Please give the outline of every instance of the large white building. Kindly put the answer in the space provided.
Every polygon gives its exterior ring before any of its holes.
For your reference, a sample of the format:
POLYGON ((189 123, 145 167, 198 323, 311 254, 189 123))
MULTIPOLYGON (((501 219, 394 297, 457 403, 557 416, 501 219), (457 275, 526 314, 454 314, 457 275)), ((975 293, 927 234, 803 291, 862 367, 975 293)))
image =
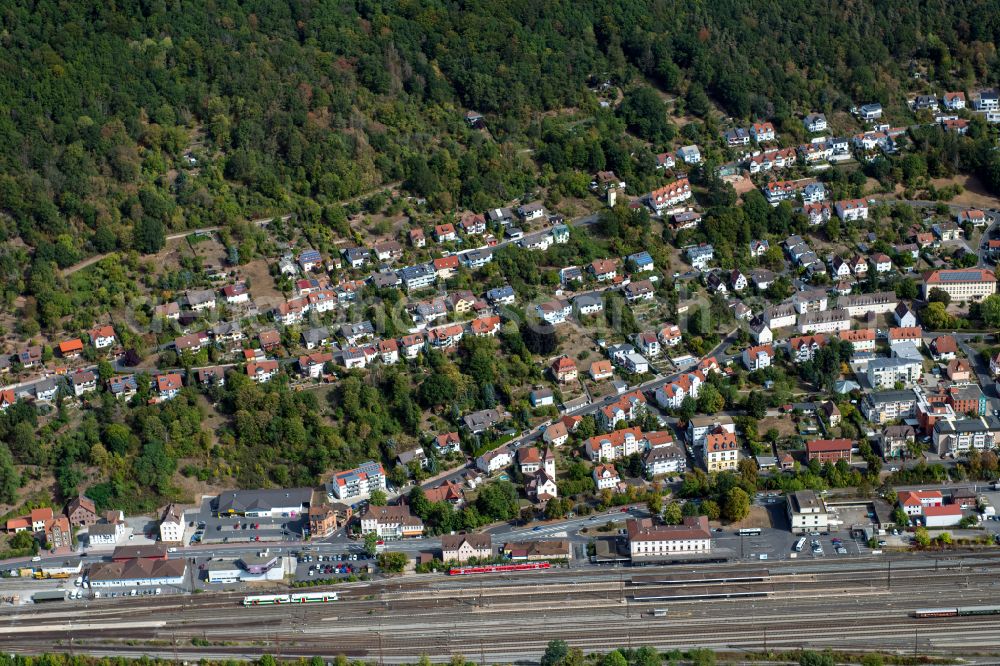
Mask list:
POLYGON ((924 285, 924 299, 928 298, 931 289, 937 288, 949 294, 952 300, 960 301, 979 300, 996 292, 997 281, 994 273, 990 270, 974 268, 966 269, 949 269, 933 271, 925 274, 924 285))
POLYGON ((138 558, 117 562, 104 562, 92 564, 88 574, 88 580, 91 588, 101 588, 135 586, 152 586, 183 585, 186 573, 186 560, 182 559, 159 560, 138 558))
POLYGON ((184 518, 183 511, 174 504, 169 504, 164 510, 159 527, 160 540, 167 543, 171 542, 175 543, 182 542, 184 533, 184 518))
POLYGON ((918 359, 896 357, 894 358, 880 358, 871 360, 867 366, 867 377, 873 389, 877 390, 893 388, 897 382, 901 382, 905 385, 912 385, 918 382, 922 375, 922 364, 918 359))
POLYGON ((825 531, 829 525, 827 509, 822 499, 813 490, 803 490, 792 493, 787 496, 787 509, 791 525, 791 533, 796 534, 802 534, 814 531, 825 531))
POLYGON ((847 310, 840 308, 835 308, 831 310, 812 312, 808 312, 799 316, 798 321, 798 328, 800 333, 829 333, 849 330, 851 326, 850 316, 847 310))
POLYGON ((866 315, 870 313, 878 314, 891 312, 895 310, 898 304, 898 298, 894 292, 880 292, 865 294, 848 295, 838 298, 837 307, 846 310, 851 317, 857 317, 866 315))
POLYGON ((626 528, 629 541, 630 554, 633 560, 652 559, 685 555, 707 554, 711 552, 711 534, 706 516, 686 517, 683 524, 675 526, 655 525, 651 519, 631 519, 626 522, 626 528))
POLYGON ((360 519, 362 534, 374 533, 381 539, 397 539, 424 535, 424 526, 421 519, 411 513, 409 507, 405 505, 398 506, 369 506, 368 510, 360 519))
POLYGON ((335 498, 340 501, 352 503, 368 499, 373 491, 377 490, 386 491, 386 474, 381 462, 369 461, 354 469, 336 473, 328 485, 328 493, 331 498, 335 498))

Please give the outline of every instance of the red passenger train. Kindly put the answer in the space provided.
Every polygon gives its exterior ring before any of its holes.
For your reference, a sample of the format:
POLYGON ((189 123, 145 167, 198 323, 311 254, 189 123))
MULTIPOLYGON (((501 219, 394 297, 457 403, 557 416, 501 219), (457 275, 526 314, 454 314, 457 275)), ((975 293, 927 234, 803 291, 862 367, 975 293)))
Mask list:
POLYGON ((452 567, 447 573, 452 576, 461 575, 501 573, 550 569, 550 563, 546 561, 541 562, 533 562, 514 564, 500 564, 476 566, 452 567))

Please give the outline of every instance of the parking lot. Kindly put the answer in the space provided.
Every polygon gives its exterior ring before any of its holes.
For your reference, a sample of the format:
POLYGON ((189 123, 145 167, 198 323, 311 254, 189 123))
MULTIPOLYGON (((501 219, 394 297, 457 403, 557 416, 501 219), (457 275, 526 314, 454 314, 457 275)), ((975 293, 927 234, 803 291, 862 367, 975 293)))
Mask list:
POLYGON ((365 553, 352 553, 325 554, 303 553, 299 555, 295 576, 295 581, 304 581, 335 578, 342 578, 370 571, 374 566, 374 562, 368 558, 365 553))
POLYGON ((187 524, 185 534, 185 543, 199 542, 208 543, 246 543, 253 542, 272 543, 286 541, 298 541, 302 539, 302 531, 306 524, 306 517, 245 518, 241 516, 231 516, 217 517, 213 515, 210 498, 205 498, 198 510, 190 510, 185 513, 187 524))

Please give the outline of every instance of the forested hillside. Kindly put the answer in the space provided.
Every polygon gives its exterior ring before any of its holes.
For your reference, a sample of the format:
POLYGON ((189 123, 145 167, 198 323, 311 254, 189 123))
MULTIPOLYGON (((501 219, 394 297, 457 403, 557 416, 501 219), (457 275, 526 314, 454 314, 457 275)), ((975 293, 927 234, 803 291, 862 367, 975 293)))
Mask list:
POLYGON ((414 0, 191 2, 165 0, 125 3, 14 0, 0 11, 0 204, 4 237, 19 235, 44 258, 66 266, 84 255, 117 247, 156 250, 165 230, 232 222, 251 215, 296 209, 319 216, 323 206, 400 180, 440 211, 461 205, 478 209, 518 196, 538 176, 514 147, 544 143, 538 112, 569 107, 596 112, 596 98, 587 90, 590 76, 627 86, 643 77, 686 103, 689 114, 704 115, 712 99, 732 116, 784 118, 802 110, 844 108, 861 98, 889 103, 906 88, 911 60, 929 63, 928 78, 962 87, 995 82, 1000 16, 993 1, 891 0, 880 2, 677 2, 665 0, 473 1, 414 0), (489 135, 468 128, 462 120, 466 108, 487 114, 489 135))

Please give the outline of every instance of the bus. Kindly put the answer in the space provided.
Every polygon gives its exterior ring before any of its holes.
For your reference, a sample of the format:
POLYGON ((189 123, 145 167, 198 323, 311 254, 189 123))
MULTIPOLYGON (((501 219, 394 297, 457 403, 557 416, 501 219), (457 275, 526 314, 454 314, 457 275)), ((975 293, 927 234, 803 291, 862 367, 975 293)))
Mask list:
POLYGON ((806 541, 805 537, 800 537, 793 547, 796 552, 802 552, 806 541))
POLYGON ((762 534, 761 528, 742 528, 737 531, 737 535, 744 536, 758 536, 762 534))

